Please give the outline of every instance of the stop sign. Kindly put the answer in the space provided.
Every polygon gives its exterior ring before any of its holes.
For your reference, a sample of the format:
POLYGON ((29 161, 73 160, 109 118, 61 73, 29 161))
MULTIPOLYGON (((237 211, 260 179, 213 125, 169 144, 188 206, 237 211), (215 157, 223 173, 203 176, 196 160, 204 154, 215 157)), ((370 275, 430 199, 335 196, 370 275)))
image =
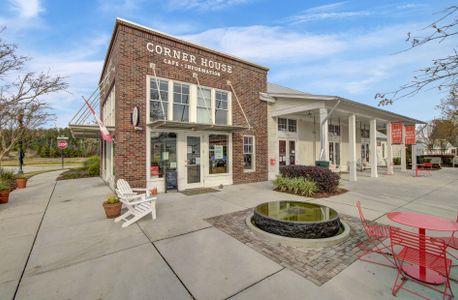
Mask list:
POLYGON ((62 150, 67 148, 68 146, 68 141, 66 140, 58 140, 58 143, 57 144, 58 148, 62 149, 62 150))

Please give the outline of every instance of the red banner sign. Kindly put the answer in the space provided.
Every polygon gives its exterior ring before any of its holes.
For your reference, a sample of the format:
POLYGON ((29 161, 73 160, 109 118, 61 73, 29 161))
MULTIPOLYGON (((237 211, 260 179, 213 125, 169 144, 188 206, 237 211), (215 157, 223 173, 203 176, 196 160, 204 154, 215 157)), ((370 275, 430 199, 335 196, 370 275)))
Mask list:
POLYGON ((402 133, 403 129, 403 124, 399 123, 394 123, 396 124, 391 124, 391 130, 392 144, 402 144, 402 140, 403 136, 402 133))
POLYGON ((58 140, 58 144, 57 142, 58 149, 59 148, 63 150, 67 148, 68 147, 68 143, 67 140, 58 140))
POLYGON ((415 125, 407 125, 409 126, 405 126, 405 144, 409 145, 416 144, 416 130, 415 125))

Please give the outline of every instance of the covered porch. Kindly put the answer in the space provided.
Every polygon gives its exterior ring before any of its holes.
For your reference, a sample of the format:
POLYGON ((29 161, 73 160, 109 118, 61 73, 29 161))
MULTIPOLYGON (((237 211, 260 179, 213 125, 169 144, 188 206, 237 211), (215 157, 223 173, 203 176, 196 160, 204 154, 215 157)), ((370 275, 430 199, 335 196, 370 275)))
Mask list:
MULTIPOLYGON (((346 99, 332 96, 316 96, 310 95, 299 97, 302 99, 274 99, 273 105, 270 105, 271 129, 275 129, 275 136, 271 135, 269 144, 271 149, 275 149, 270 154, 276 157, 278 164, 269 166, 269 175, 278 174, 279 168, 284 165, 299 164, 314 165, 316 161, 328 161, 331 169, 340 172, 349 172, 349 181, 357 181, 357 171, 362 169, 369 168, 371 177, 378 177, 379 167, 384 165, 387 174, 393 174, 393 160, 394 148, 397 156, 401 157, 401 171, 405 172, 407 166, 406 147, 404 138, 399 145, 393 144, 391 132, 392 124, 414 125, 425 123, 420 121, 346 99), (296 132, 290 132, 289 123, 295 123, 297 127, 296 132), (282 123, 286 123, 286 130, 282 132, 282 123)), ((412 145, 413 149, 412 154, 415 155, 415 145, 412 145)), ((415 165, 416 160, 413 156, 412 160, 415 165)))

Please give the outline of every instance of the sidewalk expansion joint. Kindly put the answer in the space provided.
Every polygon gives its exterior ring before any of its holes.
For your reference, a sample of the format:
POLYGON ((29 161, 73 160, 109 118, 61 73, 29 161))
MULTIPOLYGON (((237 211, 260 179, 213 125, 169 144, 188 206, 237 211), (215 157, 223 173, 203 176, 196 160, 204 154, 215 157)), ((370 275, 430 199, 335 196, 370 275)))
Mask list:
POLYGON ((168 237, 159 239, 157 240, 152 241, 150 240, 152 243, 156 243, 157 242, 182 236, 193 233, 213 227, 213 226, 210 225, 208 226, 194 230, 187 232, 183 233, 168 237))
POLYGON ((251 284, 244 288, 232 295, 224 299, 226 299, 226 300, 231 298, 254 286, 263 281, 277 274, 285 269, 285 267, 282 267, 281 269, 271 274, 270 274, 263 278, 251 284))
POLYGON ((45 216, 56 187, 57 185, 57 181, 55 181, 55 182, 49 197, 44 210, 39 224, 33 240, 32 244, 22 271, 17 285, 13 296, 13 300, 15 299, 19 290, 19 288, 23 278, 32 253, 34 247, 39 233, 45 216))

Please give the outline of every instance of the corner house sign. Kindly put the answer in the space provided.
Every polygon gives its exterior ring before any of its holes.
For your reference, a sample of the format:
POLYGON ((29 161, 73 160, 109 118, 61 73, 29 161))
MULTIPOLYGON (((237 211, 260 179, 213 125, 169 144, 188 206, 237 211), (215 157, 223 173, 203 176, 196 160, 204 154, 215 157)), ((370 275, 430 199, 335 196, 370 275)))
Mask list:
POLYGON ((221 76, 221 72, 230 74, 233 70, 232 66, 218 61, 203 57, 197 57, 184 51, 172 49, 168 47, 158 44, 154 44, 149 41, 146 45, 147 50, 151 53, 164 56, 163 63, 182 68, 188 69, 192 71, 214 76, 221 76))

